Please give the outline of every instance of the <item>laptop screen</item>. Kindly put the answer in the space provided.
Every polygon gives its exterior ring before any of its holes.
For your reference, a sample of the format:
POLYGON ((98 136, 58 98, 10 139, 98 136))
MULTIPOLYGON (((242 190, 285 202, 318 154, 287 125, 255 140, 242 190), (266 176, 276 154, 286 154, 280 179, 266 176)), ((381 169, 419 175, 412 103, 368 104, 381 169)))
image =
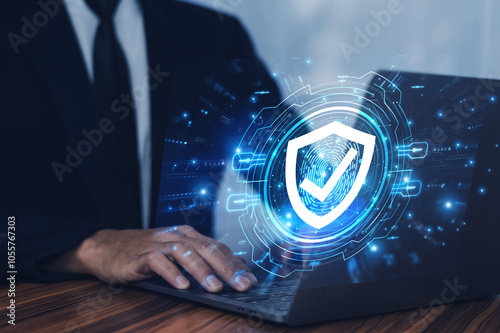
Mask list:
MULTIPOLYGON (((339 285, 451 272, 456 269, 460 240, 469 227, 468 204, 470 197, 485 198, 491 193, 487 175, 495 172, 494 159, 479 163, 477 154, 484 139, 485 117, 497 107, 496 97, 489 81, 467 78, 388 71, 371 72, 361 76, 337 76, 323 86, 310 86, 302 80, 300 72, 313 70, 306 59, 294 59, 291 71, 268 71, 256 60, 183 61, 175 65, 156 215, 156 227, 189 224, 202 233, 227 244, 234 253, 244 257, 261 280, 316 276, 313 283, 339 285), (479 179, 474 178, 475 173, 484 175, 479 179)), ((487 139, 488 154, 499 154, 498 143, 487 139)))

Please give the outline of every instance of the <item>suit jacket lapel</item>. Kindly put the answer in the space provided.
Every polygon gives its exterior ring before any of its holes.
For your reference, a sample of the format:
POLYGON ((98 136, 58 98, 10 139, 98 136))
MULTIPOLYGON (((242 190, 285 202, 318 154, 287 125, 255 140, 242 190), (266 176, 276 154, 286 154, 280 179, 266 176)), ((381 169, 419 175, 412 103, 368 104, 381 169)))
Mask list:
MULTIPOLYGON (((94 107, 92 88, 88 80, 83 58, 66 9, 62 5, 58 14, 26 45, 25 52, 27 57, 44 80, 53 99, 70 147, 75 148, 83 138, 81 130, 98 128, 99 120, 92 116, 94 107)), ((174 12, 168 10, 171 1, 140 0, 142 5, 145 24, 148 58, 151 76, 151 110, 152 128, 153 184, 151 222, 155 215, 167 117, 169 107, 171 83, 171 74, 176 50, 180 49, 181 37, 177 30, 180 23, 174 12), (166 78, 164 73, 169 73, 166 78)), ((103 220, 103 205, 106 201, 100 188, 103 179, 97 179, 102 173, 97 171, 100 166, 99 161, 107 157, 98 149, 94 149, 93 153, 83 161, 79 168, 101 218, 103 220)))

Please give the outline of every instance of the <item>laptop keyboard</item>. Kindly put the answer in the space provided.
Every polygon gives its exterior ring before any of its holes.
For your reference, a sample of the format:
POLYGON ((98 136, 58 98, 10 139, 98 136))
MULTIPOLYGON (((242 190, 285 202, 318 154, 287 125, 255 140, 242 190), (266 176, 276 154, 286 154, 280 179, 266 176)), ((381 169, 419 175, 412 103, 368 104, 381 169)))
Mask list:
MULTIPOLYGON (((242 302, 260 307, 262 311, 288 311, 290 307, 299 284, 299 280, 294 280, 267 282, 259 283, 246 292, 237 292, 226 284, 221 292, 215 293, 209 293, 202 288, 192 277, 187 276, 191 283, 190 291, 194 291, 197 293, 208 294, 222 297, 236 301, 242 302)), ((156 276, 147 281, 156 285, 165 286, 166 282, 159 276, 156 276)))
POLYGON ((290 281, 268 282, 258 284, 254 286, 247 292, 238 292, 228 286, 218 293, 213 293, 216 295, 234 300, 256 305, 261 306, 268 310, 286 311, 290 308, 298 283, 295 279, 290 281))

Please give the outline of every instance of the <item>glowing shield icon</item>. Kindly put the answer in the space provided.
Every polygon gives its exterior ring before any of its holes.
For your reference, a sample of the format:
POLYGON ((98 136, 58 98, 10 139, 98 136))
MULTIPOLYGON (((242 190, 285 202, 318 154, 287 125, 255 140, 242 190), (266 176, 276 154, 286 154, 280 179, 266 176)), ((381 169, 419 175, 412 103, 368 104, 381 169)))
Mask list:
MULTIPOLYGON (((366 178, 370 167, 374 152, 376 137, 352 128, 336 121, 302 136, 289 141, 286 154, 286 186, 288 195, 293 208, 299 217, 305 222, 316 229, 320 229, 328 225, 334 221, 345 212, 355 199, 362 187, 366 178), (300 149, 326 138, 331 135, 336 135, 350 141, 363 145, 363 154, 357 175, 351 188, 343 200, 331 211, 323 216, 319 216, 307 208, 302 201, 299 192, 296 179, 297 154, 300 149)), ((324 202, 335 187, 352 162, 359 153, 356 149, 351 148, 342 161, 337 167, 330 178, 322 188, 313 183, 309 179, 305 179, 300 185, 301 188, 313 196, 319 201, 324 202)))

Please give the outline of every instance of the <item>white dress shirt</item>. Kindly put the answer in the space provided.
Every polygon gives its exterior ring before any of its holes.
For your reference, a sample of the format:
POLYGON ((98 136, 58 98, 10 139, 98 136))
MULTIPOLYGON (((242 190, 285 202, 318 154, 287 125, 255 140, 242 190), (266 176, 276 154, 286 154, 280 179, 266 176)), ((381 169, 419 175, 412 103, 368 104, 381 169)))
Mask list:
MULTIPOLYGON (((113 19, 118 40, 123 50, 125 58, 128 64, 131 83, 131 89, 136 108, 136 119, 138 147, 138 157, 140 174, 142 209, 142 226, 147 229, 149 220, 151 195, 152 173, 152 148, 150 106, 150 95, 142 92, 149 91, 149 87, 145 86, 148 76, 148 68, 147 51, 144 20, 141 7, 137 0, 120 0, 113 19)), ((90 82, 93 82, 93 50, 95 37, 100 21, 84 0, 65 0, 67 10, 75 32, 85 64, 90 82)))

